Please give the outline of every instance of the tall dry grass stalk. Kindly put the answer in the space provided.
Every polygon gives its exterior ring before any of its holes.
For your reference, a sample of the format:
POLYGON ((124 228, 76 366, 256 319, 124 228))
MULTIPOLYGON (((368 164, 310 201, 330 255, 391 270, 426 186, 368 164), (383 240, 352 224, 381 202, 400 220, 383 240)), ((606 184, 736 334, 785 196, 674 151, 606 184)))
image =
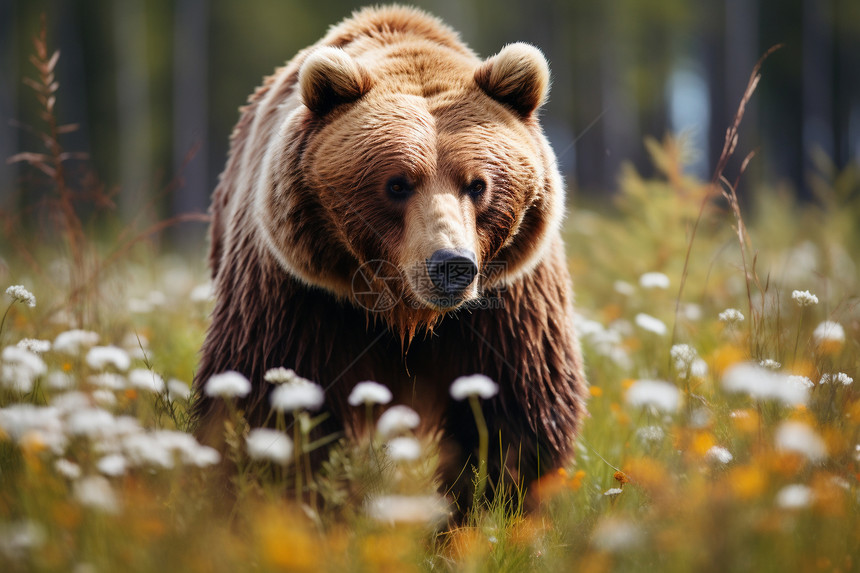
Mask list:
MULTIPOLYGON (((69 256, 68 293, 64 307, 72 313, 80 326, 94 320, 100 280, 104 271, 126 257, 134 246, 177 224, 188 222, 208 222, 208 215, 201 213, 188 213, 157 221, 142 230, 133 224, 124 226, 109 250, 102 256, 86 231, 79 212, 86 206, 109 210, 115 208, 113 197, 117 191, 108 191, 93 174, 78 181, 73 181, 66 166, 69 161, 90 159, 87 153, 67 151, 60 142, 61 136, 74 132, 79 128, 79 124, 60 124, 56 111, 59 86, 55 72, 60 56, 60 49, 52 51, 48 48, 46 19, 43 14, 39 33, 33 38, 34 52, 29 59, 36 70, 36 79, 25 77, 22 82, 32 89, 40 107, 39 117, 44 124, 39 128, 21 123, 16 124, 38 138, 45 149, 39 152, 20 152, 8 158, 7 164, 24 163, 48 177, 51 190, 41 203, 55 223, 69 256)), ((0 212, 4 221, 2 233, 38 274, 43 275, 36 257, 25 241, 20 240, 21 232, 20 216, 15 217, 0 212)), ((165 192, 175 192, 180 185, 171 182, 165 192)), ((174 181, 181 181, 178 174, 174 181)), ((160 197, 154 195, 153 202, 160 197)))
POLYGON ((57 94, 60 86, 56 78, 55 71, 60 55, 60 50, 48 51, 46 19, 43 15, 39 34, 33 38, 34 53, 29 57, 37 73, 36 79, 25 77, 23 83, 32 89, 40 106, 40 118, 44 124, 42 129, 23 126, 38 137, 45 148, 44 152, 21 152, 6 159, 9 164, 23 162, 45 174, 52 181, 53 193, 46 201, 51 212, 56 218, 60 232, 65 242, 71 261, 69 279, 72 292, 81 291, 85 280, 87 260, 87 243, 82 223, 76 211, 74 192, 68 183, 65 165, 70 160, 87 158, 87 154, 66 151, 60 141, 60 136, 76 131, 80 127, 76 124, 60 125, 56 113, 57 94))
MULTIPOLYGON (((738 239, 744 272, 750 318, 751 342, 759 338, 755 335, 760 331, 764 308, 758 314, 753 307, 751 281, 764 296, 768 285, 762 285, 755 269, 756 258, 753 254, 751 266, 748 261, 748 252, 752 247, 740 207, 737 190, 741 178, 752 159, 755 155, 755 151, 748 152, 741 164, 735 179, 732 183, 724 174, 730 160, 734 156, 738 142, 738 134, 747 106, 755 91, 761 78, 761 68, 766 59, 773 53, 782 48, 783 44, 777 44, 768 49, 757 62, 753 69, 731 125, 727 129, 722 150, 714 170, 707 193, 703 197, 697 217, 692 228, 685 255, 685 259, 676 304, 672 340, 676 339, 676 331, 683 293, 686 282, 692 249, 698 227, 708 204, 719 194, 728 202, 735 219, 734 227, 738 239)), ((762 308, 765 302, 762 296, 762 308)))

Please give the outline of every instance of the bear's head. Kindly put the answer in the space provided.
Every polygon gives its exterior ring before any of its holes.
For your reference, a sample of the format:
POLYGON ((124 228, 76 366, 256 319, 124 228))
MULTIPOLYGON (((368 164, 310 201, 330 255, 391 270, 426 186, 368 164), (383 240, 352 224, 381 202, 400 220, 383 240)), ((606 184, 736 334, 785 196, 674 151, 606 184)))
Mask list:
POLYGON ((393 47, 382 44, 351 53, 348 47, 317 46, 306 53, 298 75, 295 108, 277 129, 275 146, 269 146, 255 191, 256 220, 270 250, 287 272, 310 286, 322 288, 378 314, 411 337, 419 326, 431 327, 437 318, 521 277, 539 263, 559 226, 565 200, 555 158, 535 117, 549 90, 549 69, 541 51, 527 44, 511 44, 484 62, 465 51, 429 42, 393 47))

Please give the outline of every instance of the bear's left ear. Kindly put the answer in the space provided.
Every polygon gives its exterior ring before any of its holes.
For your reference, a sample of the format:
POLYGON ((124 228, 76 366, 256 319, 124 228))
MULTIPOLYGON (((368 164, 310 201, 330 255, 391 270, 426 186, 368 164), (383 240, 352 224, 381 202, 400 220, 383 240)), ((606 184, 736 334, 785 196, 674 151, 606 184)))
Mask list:
POLYGON ((310 54, 300 68, 298 81, 302 100, 307 107, 319 115, 324 115, 338 105, 355 101, 369 91, 372 85, 370 76, 363 66, 341 49, 328 46, 319 48, 310 54))
POLYGON ((524 117, 528 117, 544 103, 549 89, 550 77, 548 64, 542 52, 535 47, 524 43, 514 43, 503 48, 499 53, 483 62, 476 71, 474 77, 475 81, 490 97, 512 108, 524 117))

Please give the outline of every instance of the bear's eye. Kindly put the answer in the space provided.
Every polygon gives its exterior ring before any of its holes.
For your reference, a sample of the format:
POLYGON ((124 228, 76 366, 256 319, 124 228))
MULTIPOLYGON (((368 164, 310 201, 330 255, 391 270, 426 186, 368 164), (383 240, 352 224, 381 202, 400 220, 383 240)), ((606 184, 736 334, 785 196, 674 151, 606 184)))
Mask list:
POLYGON ((472 198, 478 198, 485 191, 486 187, 486 183, 481 179, 475 179, 468 184, 465 189, 466 193, 472 198))
POLYGON ((403 177, 394 177, 389 180, 386 185, 386 190, 389 196, 394 199, 400 200, 408 198, 412 194, 413 188, 409 181, 403 177))

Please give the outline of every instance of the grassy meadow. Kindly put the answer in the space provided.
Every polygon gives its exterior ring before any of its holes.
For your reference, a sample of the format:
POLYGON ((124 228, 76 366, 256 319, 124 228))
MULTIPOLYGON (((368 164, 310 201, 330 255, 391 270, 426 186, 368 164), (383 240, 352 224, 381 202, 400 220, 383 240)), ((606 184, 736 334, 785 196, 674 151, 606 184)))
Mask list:
MULTIPOLYGON (((740 203, 727 180, 714 185, 685 176, 683 139, 647 140, 655 171, 646 178, 629 167, 619 174, 619 191, 612 205, 573 205, 563 228, 576 289, 578 321, 590 384, 589 413, 571 466, 545 477, 526 494, 540 499, 539 510, 524 514, 519 503, 482 505, 458 528, 436 528, 441 510, 433 481, 433 444, 412 440, 407 415, 364 444, 333 443, 329 460, 318 476, 307 473, 307 452, 331 444, 309 443, 306 438, 316 419, 312 411, 300 414, 301 423, 275 436, 254 435, 236 411, 228 428, 236 503, 226 503, 215 475, 220 456, 187 434, 191 382, 212 304, 202 253, 191 259, 162 253, 144 238, 160 228, 130 231, 114 223, 100 225, 96 234, 79 217, 84 199, 70 193, 62 172, 61 126, 51 125, 51 60, 44 53, 41 86, 49 126, 46 155, 19 157, 50 180, 47 191, 58 235, 17 229, 9 222, 0 247, 0 501, 0 571, 201 571, 855 571, 860 563, 860 376, 859 173, 833 171, 824 157, 813 175, 814 201, 799 205, 790 189, 743 187, 740 203), (292 494, 297 483, 309 493, 298 500, 292 494)), ((741 170, 736 159, 722 173, 732 181, 741 170)), ((241 392, 241 383, 225 380, 221 393, 241 392)), ((110 214, 96 210, 97 221, 110 221, 110 214)))

